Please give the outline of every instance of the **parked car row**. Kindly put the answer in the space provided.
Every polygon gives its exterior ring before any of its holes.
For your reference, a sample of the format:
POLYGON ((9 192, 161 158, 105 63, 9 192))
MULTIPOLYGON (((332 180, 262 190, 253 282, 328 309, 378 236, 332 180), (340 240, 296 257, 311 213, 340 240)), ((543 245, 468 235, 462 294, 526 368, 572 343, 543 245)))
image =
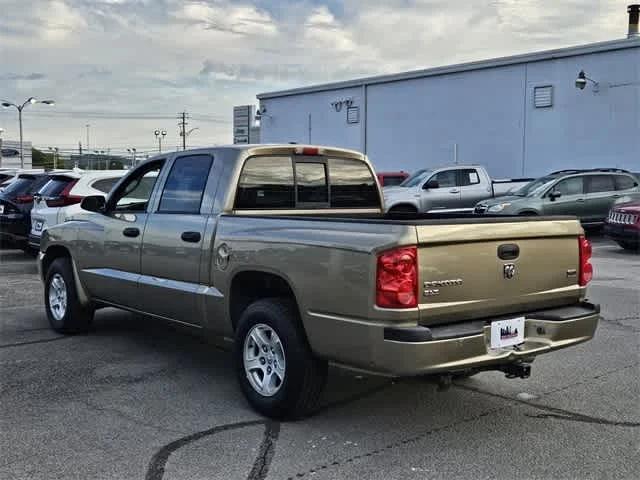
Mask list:
POLYGON ((585 170, 565 170, 554 172, 529 183, 507 196, 481 201, 474 208, 475 214, 506 215, 576 215, 584 225, 602 225, 614 203, 634 200, 636 196, 640 198, 639 178, 626 170, 602 168, 585 170))
POLYGON ((50 171, 38 170, 1 171, 0 174, 5 175, 5 185, 0 194, 0 243, 28 250, 38 248, 42 232, 48 227, 65 221, 73 216, 82 212, 78 205, 85 196, 108 193, 113 185, 125 174, 127 170, 84 171, 77 169, 73 170, 54 170, 50 171))

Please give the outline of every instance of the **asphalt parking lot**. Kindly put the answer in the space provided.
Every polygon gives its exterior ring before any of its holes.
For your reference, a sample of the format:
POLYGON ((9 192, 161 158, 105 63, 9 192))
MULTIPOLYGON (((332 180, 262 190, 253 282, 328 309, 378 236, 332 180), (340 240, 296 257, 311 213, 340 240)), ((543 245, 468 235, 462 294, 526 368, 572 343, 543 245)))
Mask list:
POLYGON ((333 369, 321 410, 313 418, 293 423, 269 422, 253 413, 243 398, 233 376, 230 354, 154 320, 111 309, 99 310, 92 333, 69 337, 59 336, 48 328, 34 260, 15 250, 0 250, 0 479, 273 479, 574 478, 638 478, 640 460, 640 255, 629 254, 603 238, 594 238, 594 264, 596 276, 590 287, 590 299, 602 304, 603 318, 594 341, 541 357, 534 363, 530 380, 509 380, 499 373, 487 372, 457 383, 444 393, 426 379, 393 381, 333 369))

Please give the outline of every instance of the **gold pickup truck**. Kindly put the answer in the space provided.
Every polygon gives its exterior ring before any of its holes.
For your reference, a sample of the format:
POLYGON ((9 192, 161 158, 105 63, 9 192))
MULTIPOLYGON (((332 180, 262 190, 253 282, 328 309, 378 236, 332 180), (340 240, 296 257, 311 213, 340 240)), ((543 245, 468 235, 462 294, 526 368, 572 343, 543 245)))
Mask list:
POLYGON ((137 166, 115 186, 108 197, 87 197, 82 201, 83 216, 48 229, 42 237, 39 265, 45 288, 46 311, 53 330, 70 333, 88 330, 96 308, 117 307, 172 322, 233 345, 237 375, 242 390, 253 407, 269 417, 297 418, 314 412, 326 379, 328 362, 373 373, 393 376, 438 375, 445 379, 491 369, 504 371, 509 377, 528 377, 535 356, 583 342, 593 337, 599 318, 599 308, 585 300, 586 287, 592 275, 591 248, 577 219, 569 217, 451 217, 420 214, 395 218, 384 214, 382 195, 369 161, 358 152, 334 148, 292 145, 214 147, 160 155, 137 166))

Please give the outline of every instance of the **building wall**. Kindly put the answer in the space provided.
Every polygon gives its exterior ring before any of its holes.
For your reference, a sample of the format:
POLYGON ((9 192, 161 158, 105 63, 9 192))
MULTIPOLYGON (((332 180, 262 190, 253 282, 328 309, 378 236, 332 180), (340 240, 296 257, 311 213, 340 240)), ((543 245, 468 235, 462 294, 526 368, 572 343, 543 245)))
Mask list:
POLYGON ((640 171, 640 47, 621 50, 562 58, 370 85, 366 86, 366 106, 364 87, 357 87, 263 99, 261 103, 272 117, 262 121, 262 141, 266 143, 295 141, 334 145, 366 151, 378 170, 414 170, 422 167, 454 163, 454 149, 457 144, 457 163, 475 163, 485 165, 494 177, 537 176, 560 168, 608 166, 640 171), (354 105, 360 107, 361 124, 347 124, 345 111, 336 112, 330 102, 347 97, 353 98, 354 105), (553 86, 553 106, 549 108, 534 108, 533 88, 546 85, 553 86), (601 84, 597 93, 590 84, 582 91, 575 88, 574 82, 581 69, 601 84), (311 137, 308 130, 308 114, 311 114, 311 137), (362 121, 366 114, 366 134, 362 121))

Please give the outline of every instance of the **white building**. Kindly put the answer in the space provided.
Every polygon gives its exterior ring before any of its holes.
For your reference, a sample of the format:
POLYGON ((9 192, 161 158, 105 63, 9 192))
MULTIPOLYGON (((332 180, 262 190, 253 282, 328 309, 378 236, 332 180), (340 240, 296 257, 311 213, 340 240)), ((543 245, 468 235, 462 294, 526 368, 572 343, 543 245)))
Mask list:
POLYGON ((293 142, 334 145, 366 152, 378 170, 414 170, 422 167, 455 163, 473 163, 485 165, 494 177, 535 176, 563 168, 616 167, 640 171, 640 37, 436 68, 260 94, 261 142, 293 142), (590 79, 582 90, 575 86, 581 71, 590 79))

